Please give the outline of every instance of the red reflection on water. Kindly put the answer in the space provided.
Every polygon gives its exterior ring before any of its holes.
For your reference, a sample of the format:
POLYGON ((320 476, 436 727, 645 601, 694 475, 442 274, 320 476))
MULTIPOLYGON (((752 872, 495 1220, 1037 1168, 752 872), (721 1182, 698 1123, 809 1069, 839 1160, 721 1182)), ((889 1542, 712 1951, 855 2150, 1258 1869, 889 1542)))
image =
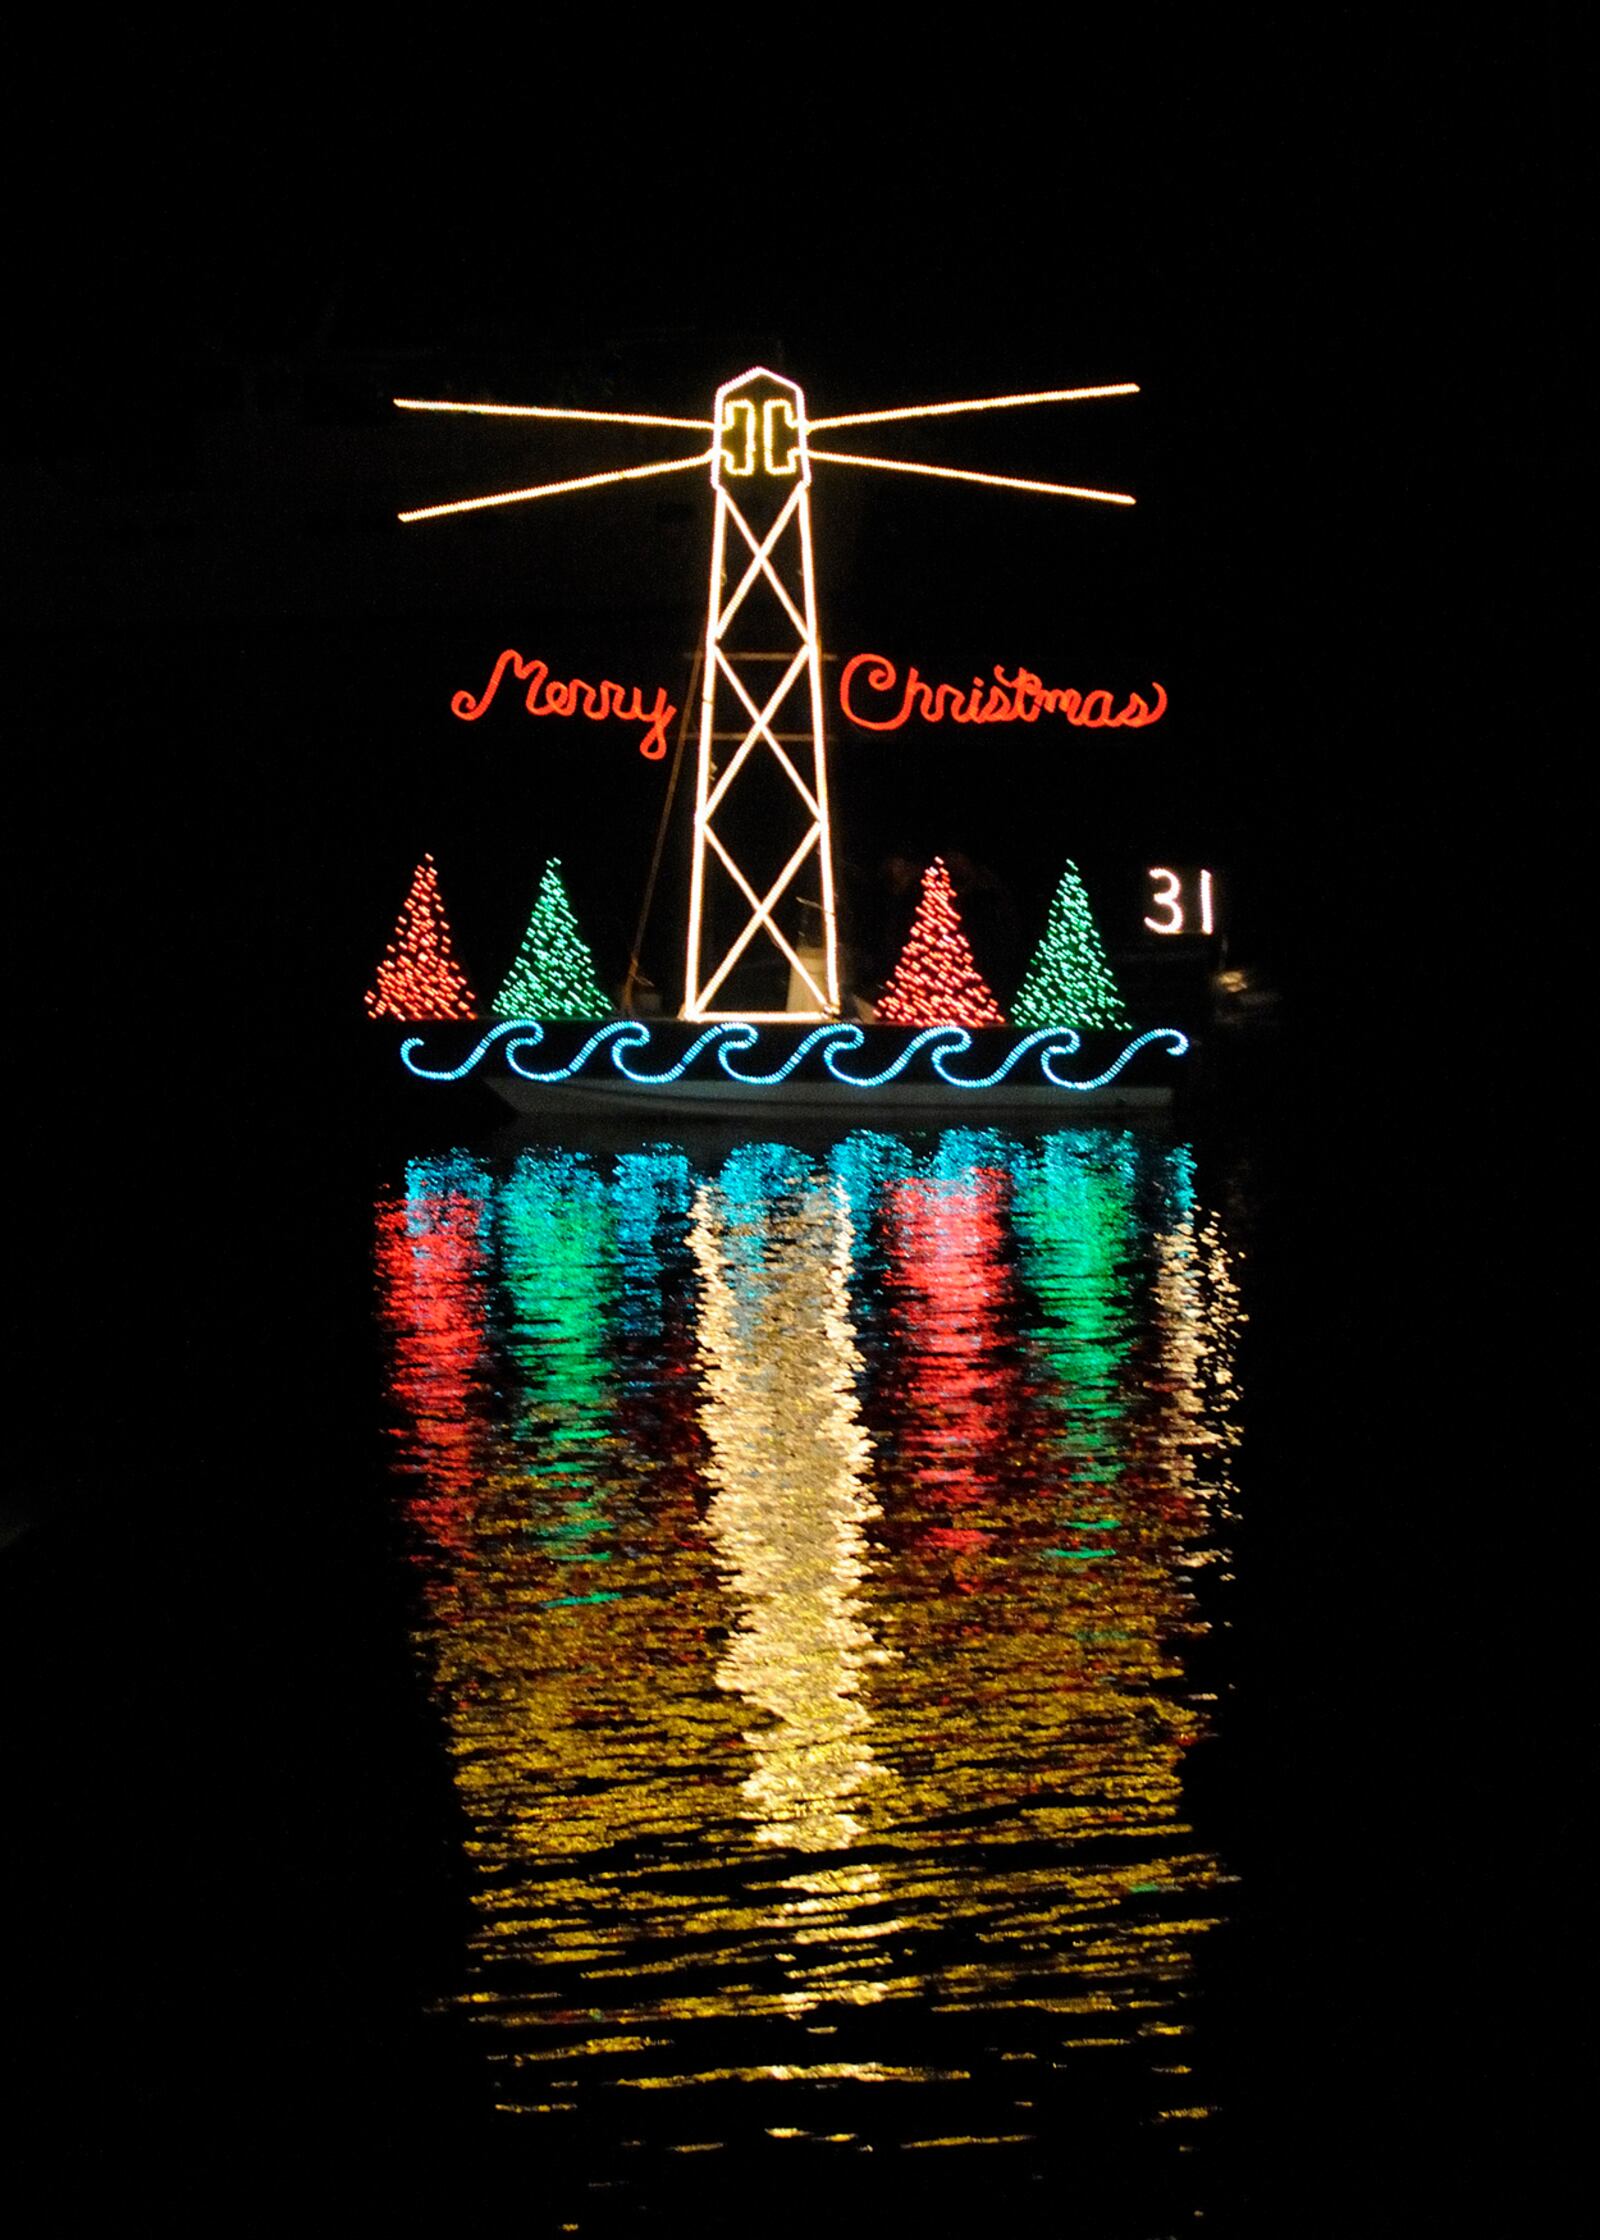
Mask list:
POLYGON ((487 1330, 487 1259, 480 1233, 485 1211, 482 1199, 466 1192, 448 1192, 380 1201, 377 1210, 376 1263, 383 1319, 395 1338, 389 1395, 404 1420, 393 1432, 407 1449, 402 1467, 420 1476, 429 1490, 408 1500, 408 1511, 439 1548, 464 1557, 473 1554, 471 1524, 485 1481, 487 1441, 480 1412, 483 1394, 491 1384, 487 1330))
POLYGON ((1021 1396, 1017 1370, 1008 1353, 1008 1274, 1004 1258, 1006 1176, 980 1167, 953 1179, 926 1176, 903 1179, 886 1190, 884 1201, 886 1282, 894 1303, 893 1440, 911 1462, 918 1509, 926 1521, 915 1536, 920 1544, 949 1556, 956 1586, 976 1586, 996 1535, 987 1524, 959 1513, 986 1502, 1007 1455, 1021 1396))

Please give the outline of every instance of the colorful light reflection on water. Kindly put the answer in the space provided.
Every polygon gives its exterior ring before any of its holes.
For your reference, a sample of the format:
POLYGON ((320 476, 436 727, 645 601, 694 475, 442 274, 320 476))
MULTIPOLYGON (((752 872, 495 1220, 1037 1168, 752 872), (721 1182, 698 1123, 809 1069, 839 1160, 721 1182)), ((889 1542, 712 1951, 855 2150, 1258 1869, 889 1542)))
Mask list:
POLYGON ((1227 1874, 1185 1820, 1184 1761, 1214 1713, 1191 1668, 1227 1575, 1238 1256, 1199 1194, 1189 1148, 1124 1129, 1035 1136, 855 1134, 820 1152, 756 1142, 710 1162, 665 1145, 619 1155, 550 1148, 416 1160, 377 1207, 379 1295, 391 1346, 392 1426, 422 1581, 420 1646, 450 1739, 471 1857, 476 1922, 462 1995, 495 2064, 499 2105, 582 2120, 622 2143, 714 2152, 731 2118, 705 2113, 706 2089, 740 2085, 767 2133, 850 2149, 991 2144, 1046 2171, 1062 2097, 1093 2061, 1121 2060, 1142 2126, 1197 2127, 1207 2110, 1187 2013, 1197 1951, 1225 1909, 1227 1874))

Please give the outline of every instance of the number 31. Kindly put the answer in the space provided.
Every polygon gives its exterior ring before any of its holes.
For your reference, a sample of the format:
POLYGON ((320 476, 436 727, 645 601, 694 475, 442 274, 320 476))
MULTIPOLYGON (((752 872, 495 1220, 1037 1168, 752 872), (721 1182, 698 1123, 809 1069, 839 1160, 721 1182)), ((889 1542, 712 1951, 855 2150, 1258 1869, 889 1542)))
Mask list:
MULTIPOLYGON (((1153 867, 1147 872, 1153 886, 1152 902, 1155 909, 1165 913, 1163 917, 1146 916, 1142 922, 1150 932, 1165 936, 1180 935, 1186 931, 1181 874, 1165 867, 1153 867)), ((1210 936, 1214 931, 1212 873, 1202 868, 1198 875, 1200 933, 1210 936)))

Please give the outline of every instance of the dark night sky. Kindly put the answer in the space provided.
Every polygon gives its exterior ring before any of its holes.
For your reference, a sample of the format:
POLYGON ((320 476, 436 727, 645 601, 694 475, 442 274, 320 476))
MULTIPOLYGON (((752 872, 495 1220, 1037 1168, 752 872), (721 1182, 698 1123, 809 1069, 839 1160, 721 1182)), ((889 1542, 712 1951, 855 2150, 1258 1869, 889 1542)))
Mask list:
MULTIPOLYGON (((452 719, 446 704, 510 643, 573 670, 683 689, 703 617, 707 493, 697 477, 401 529, 398 508, 655 454, 656 432, 557 437, 394 412, 401 392, 700 412, 729 373, 765 358, 803 382, 813 411, 1134 378, 1139 398, 868 434, 903 454, 1135 489, 1134 513, 822 468, 815 493, 824 643, 886 651, 936 677, 1025 660, 1053 682, 1168 685, 1172 709, 1155 730, 1025 755, 1011 732, 835 745, 833 781, 845 856, 965 846, 1038 912, 1070 852, 1095 884, 1166 855, 1223 866, 1240 949, 1287 990, 1282 1103, 1304 1169, 1344 1199, 1352 1286, 1375 1256, 1408 1255, 1441 1311, 1437 1268, 1469 1246, 1483 1132, 1393 1157, 1396 1116, 1466 1111, 1507 1091, 1546 973, 1539 902, 1569 814, 1571 733, 1555 720, 1547 680, 1571 665, 1538 644, 1557 592, 1553 509, 1570 478, 1570 265, 1576 141, 1566 12, 1536 14, 1517 38, 1373 40, 1354 10, 1288 33, 1246 33, 1211 15, 1108 41, 1014 26, 915 47, 878 17, 793 52, 698 34, 541 33, 377 52, 333 28, 314 52, 151 44, 107 52, 56 115, 57 159, 26 200, 14 298, 26 307, 3 457, 13 558, 7 675, 18 696, 11 892, 27 945, 19 1030, 37 1061, 39 1158, 53 1171, 101 1119, 82 1055, 90 1010, 94 1077, 141 1084, 155 1162, 219 1109, 294 1132, 307 1079, 339 1078, 360 999, 420 853, 432 848, 465 962, 481 983, 504 971, 544 855, 559 853, 606 977, 620 977, 664 781, 619 726, 452 719)), ((1518 1157, 1495 1174, 1510 1239, 1537 1229, 1537 1169, 1518 1157)))
MULTIPOLYGON (((66 119, 86 160, 60 166, 23 252, 31 321, 8 465, 21 570, 10 601, 26 708, 21 869, 43 944, 35 1000, 59 1020, 136 917, 149 977, 137 1008, 208 999, 334 1024, 384 938, 416 855, 433 847, 469 965, 496 974, 544 853, 562 854, 606 967, 618 972, 663 781, 620 736, 503 720, 468 737, 444 707, 507 643, 682 689, 702 610, 707 501, 698 479, 401 531, 399 505, 655 455, 656 437, 540 435, 394 415, 394 389, 702 412, 718 380, 762 357, 803 381, 814 412, 1077 382, 1138 379, 1139 400, 894 433, 901 454, 1137 489, 1135 516, 825 469, 816 496, 825 641, 840 653, 878 646, 939 676, 1025 659, 1056 682, 1167 683, 1174 707, 1159 731, 975 769, 953 733, 912 750, 846 741, 834 762, 845 852, 968 846, 1038 908, 1068 851, 1111 875, 1163 855, 1227 866, 1243 950, 1320 1002, 1337 1000, 1352 956, 1410 972, 1410 852, 1440 830, 1439 746, 1418 732, 1452 654, 1441 504, 1458 438, 1481 461, 1473 276, 1494 272, 1495 337, 1539 297, 1504 190, 1521 156, 1485 169, 1471 126, 1490 55, 1371 54, 1346 13, 1283 44, 1194 26, 1145 51, 1014 29, 917 50, 873 22, 794 54, 658 32, 618 56, 599 35, 375 58, 334 34, 317 55, 130 56, 142 99, 66 119)), ((1521 51, 1523 134, 1553 105, 1558 39, 1521 51)), ((1541 440, 1531 416, 1490 436, 1508 456, 1541 440)))
MULTIPOLYGON (((37 152, 18 168, 12 406, 3 421, 14 796, 10 866, 35 1187, 21 1193, 21 1261, 44 1272, 26 1338, 34 1506, 117 1518, 131 1557, 137 1514, 215 1516, 310 1347, 268 1242, 290 1201, 359 1256, 362 1203, 308 1155, 344 1115, 327 1094, 416 856, 432 847, 469 967, 500 971, 544 853, 561 854, 605 964, 620 971, 636 864, 653 828, 662 776, 613 732, 554 741, 520 717, 463 731, 444 705, 508 644, 680 688, 704 606, 704 523, 633 492, 403 531, 397 508, 649 452, 577 449, 395 415, 396 390, 692 412, 754 358, 800 379, 815 413, 1068 383, 1139 380, 1139 400, 953 427, 905 454, 1136 489, 1133 517, 841 473, 817 488, 824 636, 839 652, 877 646, 940 676, 1022 659, 1061 683, 1168 684, 1173 711, 1148 743, 1055 773, 940 753, 914 772, 873 748, 848 775, 870 844, 968 845, 1026 895, 1043 893, 1067 852, 1108 868, 1165 851, 1229 866, 1249 948, 1289 991, 1283 1168, 1307 1180, 1269 1237, 1288 1384, 1263 1451, 1324 1514, 1384 1665, 1359 1657, 1281 1711, 1273 1764, 1315 1749, 1349 1791, 1358 1862, 1376 1811, 1421 1819, 1405 1736, 1359 1762, 1344 1721, 1382 1730, 1384 1689, 1428 1704, 1432 1776, 1486 1825, 1501 1683, 1457 1664, 1500 1620, 1468 1525, 1537 1491, 1522 1396, 1555 1383, 1543 1336, 1494 1327, 1494 1370, 1475 1383, 1483 1279, 1540 1211, 1536 1132, 1488 1101, 1530 981, 1542 985, 1532 875, 1563 847, 1572 748, 1541 698, 1555 658, 1528 642, 1556 587, 1547 495, 1565 479, 1575 72, 1565 10, 1447 46, 1347 8, 1246 35, 1213 11, 1139 15, 1114 42, 1002 18, 911 35, 902 16, 767 40, 605 27, 360 40, 337 26, 208 49, 147 32, 36 68, 37 152), (1383 1565, 1360 1571, 1337 1527, 1353 1487, 1389 1497, 1383 1565), (244 1316, 262 1304, 244 1371, 211 1321, 214 1295, 244 1316), (129 1365, 117 1337, 156 1323, 161 1359, 129 1365)), ((1389 2054, 1390 2117, 1462 2124, 1473 2107, 1468 2003, 1491 1968, 1476 1931, 1461 1967, 1434 1953, 1446 2047, 1389 2054)), ((1419 1913, 1439 1902, 1418 1825, 1396 1888, 1419 1913)), ((1365 1967, 1360 1907, 1335 1921, 1330 1985, 1365 1967)), ((1321 2089, 1336 2110, 1344 2060, 1371 2056, 1334 2018, 1321 2089)), ((1492 1897, 1485 1852, 1454 1893, 1462 1918, 1492 1897)))

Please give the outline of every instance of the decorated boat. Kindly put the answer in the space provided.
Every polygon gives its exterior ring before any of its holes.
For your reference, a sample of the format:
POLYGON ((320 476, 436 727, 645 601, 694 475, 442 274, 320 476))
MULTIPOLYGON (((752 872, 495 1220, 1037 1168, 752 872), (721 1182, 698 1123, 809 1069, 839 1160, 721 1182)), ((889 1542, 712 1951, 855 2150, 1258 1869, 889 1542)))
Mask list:
MULTIPOLYGON (((819 1117, 1050 1114, 1167 1105, 1194 1068, 1192 1022, 1136 1018, 1125 1003, 1075 863, 1068 862, 1032 963, 1005 1010, 976 966, 950 870, 939 858, 924 868, 916 915, 888 980, 852 990, 836 895, 824 667, 817 617, 810 497, 815 466, 907 473, 1123 507, 1130 494, 842 451, 815 440, 843 428, 1137 394, 1130 382, 812 418, 798 384, 757 366, 719 388, 709 419, 397 398, 402 409, 692 429, 708 443, 689 456, 414 509, 405 522, 564 495, 605 484, 708 468, 714 504, 705 632, 683 708, 640 925, 642 933, 691 735, 694 739, 693 835, 679 1015, 646 1014, 637 939, 617 1004, 604 994, 554 860, 547 865, 521 949, 485 1018, 456 958, 431 856, 420 865, 365 1007, 374 1019, 402 1024, 399 1063, 415 1081, 444 1087, 480 1079, 524 1113, 626 1108, 643 1114, 756 1113, 774 1105, 819 1117)), ((1025 668, 995 668, 957 688, 864 653, 842 667, 838 721, 870 733, 914 723, 1039 724, 1139 730, 1163 717, 1167 693, 1056 686, 1025 668)), ((531 716, 639 723, 644 757, 664 759, 676 710, 664 691, 554 677, 545 661, 505 648, 480 691, 455 694, 453 714, 473 722, 510 686, 531 716)), ((1159 936, 1187 931, 1182 874, 1157 867, 1146 930, 1159 936)), ((1190 902, 1206 937, 1214 930, 1215 901, 1208 869, 1190 902)))

